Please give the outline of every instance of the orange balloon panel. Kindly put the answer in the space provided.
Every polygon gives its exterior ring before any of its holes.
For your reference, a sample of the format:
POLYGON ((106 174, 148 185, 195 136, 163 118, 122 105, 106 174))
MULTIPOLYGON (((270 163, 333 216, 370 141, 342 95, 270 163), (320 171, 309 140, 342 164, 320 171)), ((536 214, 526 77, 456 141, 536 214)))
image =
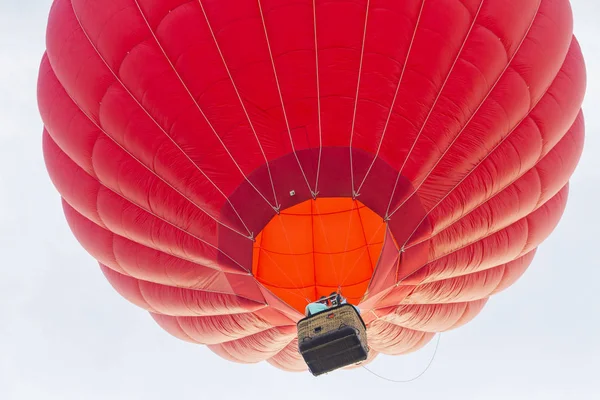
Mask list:
POLYGON ((371 278, 380 254, 386 229, 386 225, 382 218, 359 201, 348 198, 319 198, 305 201, 283 211, 272 219, 259 234, 253 247, 253 259, 252 272, 256 279, 275 293, 280 298, 302 312, 308 302, 335 291, 340 288, 349 301, 358 304, 371 278))

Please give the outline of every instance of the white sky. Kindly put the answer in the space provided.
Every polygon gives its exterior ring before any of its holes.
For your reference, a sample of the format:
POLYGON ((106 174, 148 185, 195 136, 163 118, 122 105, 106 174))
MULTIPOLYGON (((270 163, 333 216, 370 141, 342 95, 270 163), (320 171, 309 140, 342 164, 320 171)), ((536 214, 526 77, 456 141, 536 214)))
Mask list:
MULTIPOLYGON (((375 398, 462 399, 528 399, 600 399, 600 264, 597 253, 600 239, 600 0, 573 0, 575 31, 582 46, 588 69, 588 89, 584 107, 586 118, 586 145, 581 162, 573 177, 569 202, 562 222, 540 249, 530 269, 512 288, 492 298, 481 314, 468 325, 443 335, 434 364, 420 380, 409 384, 393 384, 380 380, 363 370, 341 371, 316 379, 309 374, 285 373, 265 363, 244 366, 223 360, 204 347, 179 341, 161 330, 147 313, 124 300, 111 288, 93 259, 77 244, 64 219, 58 195, 46 174, 41 151, 42 124, 36 105, 37 70, 44 48, 46 18, 52 0, 0 0, 0 399, 78 399, 248 399, 375 398)), ((402 357, 379 357, 369 368, 391 378, 410 379, 422 371, 434 350, 435 341, 416 354, 402 357)))

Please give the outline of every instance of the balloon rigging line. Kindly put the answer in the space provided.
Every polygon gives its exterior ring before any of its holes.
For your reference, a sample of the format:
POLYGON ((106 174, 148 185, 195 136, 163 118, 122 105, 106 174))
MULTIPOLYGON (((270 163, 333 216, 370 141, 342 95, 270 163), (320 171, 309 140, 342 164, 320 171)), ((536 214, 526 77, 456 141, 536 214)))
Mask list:
MULTIPOLYGON (((417 144, 427 125, 434 110, 437 105, 440 98, 463 52, 466 44, 476 23, 482 9, 485 0, 481 0, 477 11, 467 32, 459 50, 458 51, 453 63, 448 72, 433 103, 429 109, 428 113, 411 146, 398 172, 395 184, 388 205, 386 212, 386 218, 390 218, 404 203, 404 202, 390 214, 390 210, 399 179, 417 144)), ((471 121, 469 120, 467 124, 471 121)))
POLYGON ((423 371, 416 376, 412 378, 404 380, 398 380, 382 376, 382 375, 373 371, 364 365, 361 365, 362 368, 378 378, 392 383, 409 383, 417 380, 425 374, 430 368, 434 361, 438 351, 441 335, 442 334, 438 332, 436 345, 433 353, 429 362, 423 371))
MULTIPOLYGON (((217 38, 203 4, 202 0, 198 0, 198 4, 199 4, 206 21, 207 26, 210 32, 225 69, 245 115, 248 121, 250 127, 255 137, 264 160, 269 177, 273 193, 275 203, 275 207, 269 202, 242 171, 241 167, 237 166, 248 182, 258 193, 274 210, 278 211, 280 206, 278 202, 275 187, 270 168, 270 164, 262 145, 261 144, 254 126, 235 82, 217 39, 217 38)), ((237 164, 234 158, 223 143, 224 148, 228 153, 235 164, 237 164)))
MULTIPOLYGON (((449 151, 462 135, 488 99, 507 71, 511 67, 514 60, 521 49, 531 30, 539 14, 539 10, 541 6, 541 0, 539 0, 537 8, 529 25, 517 47, 505 67, 478 106, 448 146, 418 185, 407 198, 390 213, 388 208, 389 217, 396 213, 408 200, 415 195, 449 151)), ((430 210, 430 212, 436 207, 452 192, 486 159, 512 134, 529 115, 541 100, 545 96, 541 96, 533 106, 531 106, 529 111, 512 129, 491 151, 487 153, 485 157, 456 185, 452 188, 450 192, 430 210)))
POLYGON ((270 59, 278 92, 279 97, 286 126, 290 142, 291 147, 299 168, 310 193, 314 198, 316 195, 316 189, 313 191, 298 156, 292 135, 289 120, 287 114, 280 83, 272 51, 268 33, 263 10, 261 0, 258 0, 258 5, 266 41, 270 59))
POLYGON ((352 196, 355 197, 357 193, 355 190, 353 162, 353 141, 355 130, 359 96, 362 73, 366 39, 369 15, 370 0, 366 0, 366 8, 362 40, 357 82, 352 122, 351 127, 349 147, 350 173, 352 196))
MULTIPOLYGON (((456 55, 455 59, 448 72, 444 81, 441 86, 435 99, 429 110, 427 115, 413 142, 411 147, 408 152, 403 163, 400 168, 398 174, 401 175, 403 170, 411 156, 429 121, 431 116, 437 105, 456 66, 462 55, 468 40, 471 36, 471 33, 476 23, 479 16, 485 0, 481 0, 480 4, 469 28, 456 55)), ((388 213, 389 211, 389 205, 388 207, 388 213)))
POLYGON ((360 194, 362 188, 376 161, 379 155, 387 130, 394 109, 398 94, 405 72, 415 39, 418 28, 420 24, 422 14, 425 3, 425 0, 422 0, 421 6, 413 32, 411 40, 401 72, 395 92, 386 120, 378 146, 374 157, 357 190, 357 193, 360 194))
POLYGON ((92 40, 88 33, 84 28, 79 16, 72 3, 73 10, 73 14, 79 25, 82 32, 87 39, 89 43, 108 70, 125 91, 129 94, 131 98, 140 108, 182 153, 215 188, 226 200, 230 205, 244 227, 248 232, 248 236, 222 222, 210 213, 205 210, 177 189, 139 159, 136 157, 107 132, 86 110, 76 101, 72 95, 65 90, 67 94, 79 109, 90 121, 94 125, 121 149, 164 183, 175 191, 208 216, 219 224, 245 237, 251 237, 251 233, 246 225, 233 205, 222 191, 190 157, 183 150, 175 140, 167 134, 165 130, 139 101, 110 66, 106 60, 92 40))
POLYGON ((315 51, 316 82, 317 98, 317 112, 318 122, 319 144, 319 150, 315 183, 315 188, 314 197, 316 200, 316 195, 319 193, 318 188, 323 144, 322 139, 322 130, 321 111, 320 88, 319 65, 318 48, 317 29, 316 6, 316 0, 313 0, 312 4, 313 12, 314 41, 315 51))

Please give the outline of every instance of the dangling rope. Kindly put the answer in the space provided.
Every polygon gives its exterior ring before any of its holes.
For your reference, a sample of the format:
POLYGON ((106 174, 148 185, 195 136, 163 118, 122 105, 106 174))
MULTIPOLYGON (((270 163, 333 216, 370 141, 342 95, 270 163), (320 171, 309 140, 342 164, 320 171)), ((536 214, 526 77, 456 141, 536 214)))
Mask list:
POLYGON ((442 334, 438 334, 437 342, 432 356, 429 362, 423 371, 415 377, 405 380, 397 380, 385 377, 371 370, 363 365, 361 367, 373 375, 383 380, 394 383, 407 383, 415 381, 425 374, 431 366, 436 356, 439 346, 441 335, 442 334))

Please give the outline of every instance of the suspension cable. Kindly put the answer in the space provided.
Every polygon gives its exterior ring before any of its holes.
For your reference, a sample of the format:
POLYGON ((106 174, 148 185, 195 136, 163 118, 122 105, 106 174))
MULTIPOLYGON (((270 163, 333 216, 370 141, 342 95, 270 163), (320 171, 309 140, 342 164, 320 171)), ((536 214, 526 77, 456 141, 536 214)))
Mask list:
POLYGON ((394 383, 409 383, 415 381, 424 375, 429 369, 433 363, 437 353, 439 346, 441 335, 439 332, 437 336, 438 336, 435 348, 431 358, 429 362, 423 371, 416 376, 412 378, 405 380, 398 380, 385 377, 371 370, 365 366, 361 365, 363 369, 364 369, 373 375, 383 380, 394 383))

